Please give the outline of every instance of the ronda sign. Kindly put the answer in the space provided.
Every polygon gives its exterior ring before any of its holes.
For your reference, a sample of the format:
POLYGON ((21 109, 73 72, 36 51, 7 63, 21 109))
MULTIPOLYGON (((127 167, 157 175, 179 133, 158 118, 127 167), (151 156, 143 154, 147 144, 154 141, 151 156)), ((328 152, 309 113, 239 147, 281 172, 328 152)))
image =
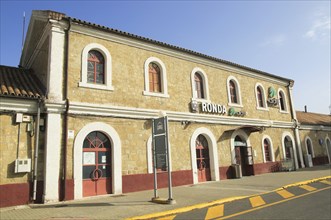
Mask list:
POLYGON ((227 112, 226 107, 223 105, 210 103, 204 102, 202 103, 201 104, 201 111, 204 112, 209 113, 222 114, 226 114, 227 112))

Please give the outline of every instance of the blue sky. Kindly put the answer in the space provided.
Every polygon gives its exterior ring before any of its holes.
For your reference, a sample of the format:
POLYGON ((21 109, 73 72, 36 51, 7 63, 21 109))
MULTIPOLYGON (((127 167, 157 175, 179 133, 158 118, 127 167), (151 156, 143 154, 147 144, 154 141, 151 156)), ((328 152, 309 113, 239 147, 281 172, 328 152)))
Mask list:
POLYGON ((53 10, 62 12, 69 16, 113 28, 199 52, 294 80, 294 104, 296 110, 304 110, 304 105, 308 105, 308 111, 329 114, 331 101, 330 92, 331 81, 330 76, 331 69, 330 59, 330 0, 324 1, 169 1, 63 1, 15 1, 1 0, 0 59, 1 65, 17 66, 20 58, 22 37, 23 11, 26 15, 26 32, 32 10, 53 10))

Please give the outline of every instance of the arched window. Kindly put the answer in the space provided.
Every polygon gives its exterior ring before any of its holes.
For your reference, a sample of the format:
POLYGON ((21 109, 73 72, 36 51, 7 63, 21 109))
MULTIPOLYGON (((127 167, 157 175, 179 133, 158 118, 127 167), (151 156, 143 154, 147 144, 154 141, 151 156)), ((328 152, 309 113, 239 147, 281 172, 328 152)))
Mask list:
POLYGON ((109 90, 114 90, 112 83, 112 59, 111 55, 107 49, 103 46, 96 43, 92 43, 85 46, 82 52, 81 73, 81 79, 79 83, 79 87, 85 87, 94 89, 109 90))
POLYGON ((285 152, 285 158, 287 159, 291 159, 292 157, 293 151, 292 153, 293 149, 292 140, 289 136, 286 136, 284 140, 285 152))
POLYGON ((278 95, 279 101, 280 111, 286 112, 287 111, 286 100, 284 92, 281 90, 279 90, 278 95))
POLYGON ((264 90, 262 86, 262 85, 257 84, 256 87, 256 93, 257 107, 260 108, 265 109, 266 107, 266 103, 264 90))
POLYGON ((143 94, 147 96, 155 96, 159 97, 168 98, 167 79, 166 68, 163 62, 159 59, 155 57, 150 57, 145 61, 144 68, 144 78, 145 84, 143 94))
POLYGON ((230 98, 231 103, 235 103, 238 104, 238 102, 237 91, 235 82, 232 80, 230 80, 229 85, 230 90, 230 94, 231 100, 230 98))
POLYGON ((242 107, 241 104, 240 90, 240 86, 236 78, 232 76, 229 76, 227 80, 227 89, 228 95, 229 105, 235 106, 242 107))
POLYGON ((265 161, 268 162, 272 161, 271 154, 270 144, 268 140, 269 139, 264 139, 264 151, 265 161))
POLYGON ((191 75, 191 81, 192 95, 192 99, 199 101, 208 100, 209 100, 209 96, 208 79, 206 74, 201 68, 197 67, 196 67, 192 70, 191 75))
POLYGON ((314 151, 311 139, 308 137, 306 137, 306 149, 307 155, 311 155, 312 158, 314 158, 315 154, 314 156, 314 151))
POLYGON ((150 63, 149 64, 149 91, 152 92, 157 92, 161 93, 161 74, 160 68, 156 63, 152 62, 150 63))
POLYGON ((195 91, 197 98, 203 99, 205 98, 204 89, 204 85, 203 80, 201 76, 197 71, 194 76, 195 87, 195 91))
POLYGON ((87 74, 87 82, 89 83, 100 84, 104 84, 105 82, 105 76, 104 59, 103 55, 99 52, 95 50, 92 50, 88 52, 88 58, 87 63, 88 61, 87 74))

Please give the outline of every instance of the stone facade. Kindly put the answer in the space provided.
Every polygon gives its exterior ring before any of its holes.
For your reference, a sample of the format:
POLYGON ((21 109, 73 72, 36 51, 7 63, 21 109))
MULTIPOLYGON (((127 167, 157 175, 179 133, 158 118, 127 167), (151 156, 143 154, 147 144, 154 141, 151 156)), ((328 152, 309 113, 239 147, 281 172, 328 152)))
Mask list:
MULTIPOLYGON (((109 158, 97 158, 103 167, 92 171, 93 178, 98 178, 102 175, 110 175, 104 183, 105 193, 118 194, 153 188, 152 120, 166 113, 168 120, 170 153, 170 168, 173 186, 197 183, 203 181, 219 181, 223 179, 237 177, 232 165, 239 163, 243 175, 253 175, 282 170, 281 162, 289 158, 293 163, 291 169, 297 169, 304 166, 305 147, 301 137, 309 135, 305 131, 299 136, 292 97, 293 81, 288 79, 162 43, 70 18, 62 14, 45 11, 34 11, 20 63, 27 69, 33 69, 47 89, 47 98, 42 100, 42 112, 45 119, 44 131, 40 137, 40 156, 43 160, 38 161, 38 198, 46 203, 52 201, 78 199, 86 196, 95 180, 89 182, 84 169, 94 161, 86 162, 92 150, 82 149, 86 144, 92 145, 101 140, 97 138, 92 141, 88 138, 91 133, 102 133, 110 144, 109 158), (87 54, 90 50, 98 50, 105 58, 105 82, 103 86, 86 83, 87 54), (156 62, 162 69, 161 79, 162 89, 161 94, 148 91, 148 62, 156 62), (203 75, 205 98, 201 100, 194 95, 194 75, 195 71, 203 75), (234 105, 229 99, 229 79, 235 80, 240 101, 234 105), (276 105, 267 104, 269 88, 275 89, 277 101, 282 92, 285 109, 281 109, 278 100, 276 105), (225 109, 221 114, 213 111, 202 112, 202 104, 220 106, 225 109), (262 88, 265 107, 258 107, 257 87, 262 88), (205 140, 206 149, 202 155, 197 141, 199 138, 205 140), (244 115, 233 116, 229 114, 231 108, 244 115), (191 107, 195 102, 199 106, 196 112, 191 107)), ((12 189, 11 183, 30 183, 29 173, 21 176, 6 175, 10 170, 12 161, 16 158, 11 149, 17 149, 17 125, 11 123, 12 117, 4 114, 1 118, 1 124, 6 124, 1 130, 1 135, 6 134, 6 138, 1 138, 1 157, 3 164, 10 164, 1 168, 1 183, 12 189)), ((19 155, 32 157, 34 151, 29 144, 33 140, 21 126, 21 140, 19 155)), ((315 157, 325 157, 325 151, 320 147, 315 138, 313 142, 315 157)), ((167 187, 167 172, 158 171, 159 187, 167 187)), ((328 132, 323 129, 314 133, 314 137, 326 137, 328 132)))

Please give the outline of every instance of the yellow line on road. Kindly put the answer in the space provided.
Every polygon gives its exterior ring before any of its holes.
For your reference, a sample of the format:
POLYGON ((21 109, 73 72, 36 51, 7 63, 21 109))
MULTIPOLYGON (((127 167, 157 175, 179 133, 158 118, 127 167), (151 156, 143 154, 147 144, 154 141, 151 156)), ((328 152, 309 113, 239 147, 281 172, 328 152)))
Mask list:
POLYGON ((299 187, 304 189, 308 191, 313 191, 317 189, 313 187, 308 185, 301 185, 303 186, 299 186, 299 187))
POLYGON ((280 191, 276 191, 279 195, 286 199, 287 198, 293 197, 295 195, 291 193, 286 190, 278 190, 280 191))
POLYGON ((205 220, 213 219, 216 218, 220 217, 224 215, 224 204, 215 206, 209 208, 205 217, 205 220))
POLYGON ((237 216, 238 216, 261 209, 275 205, 281 203, 291 200, 295 199, 308 195, 325 190, 330 189, 331 189, 331 185, 330 187, 328 187, 320 189, 313 191, 308 192, 304 194, 302 194, 297 196, 282 200, 272 203, 264 205, 264 206, 255 207, 251 209, 240 212, 230 215, 217 219, 220 220, 231 218, 237 216))
POLYGON ((325 184, 331 185, 331 182, 327 180, 321 180, 323 181, 319 181, 325 184))
POLYGON ((176 216, 177 215, 172 215, 170 216, 163 217, 156 219, 159 220, 173 220, 176 216))
POLYGON ((259 206, 264 205, 266 204, 264 200, 263 200, 261 196, 257 196, 249 198, 250 202, 252 206, 252 207, 256 207, 259 206))

